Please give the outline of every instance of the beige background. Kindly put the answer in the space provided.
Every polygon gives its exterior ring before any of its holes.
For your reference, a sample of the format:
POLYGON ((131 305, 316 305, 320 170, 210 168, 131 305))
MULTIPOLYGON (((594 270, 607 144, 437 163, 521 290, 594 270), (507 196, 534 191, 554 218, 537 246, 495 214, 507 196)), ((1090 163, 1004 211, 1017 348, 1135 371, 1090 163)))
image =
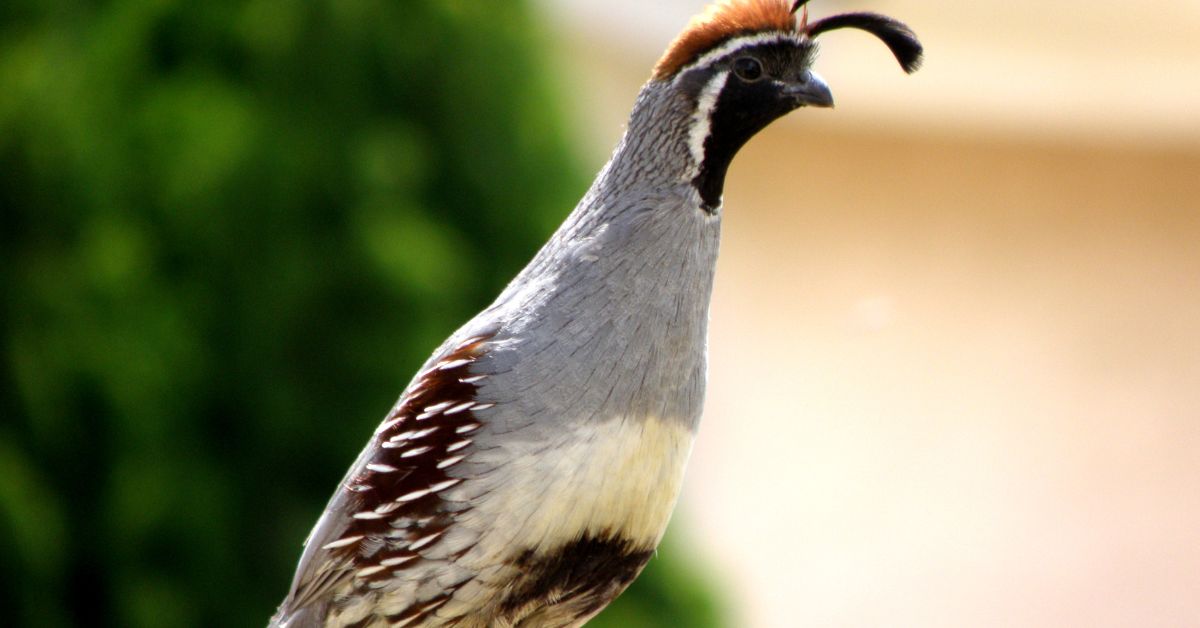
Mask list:
MULTIPOLYGON (((818 70, 835 90, 836 111, 799 111, 752 141, 735 163, 727 186, 725 231, 711 326, 711 388, 707 413, 688 476, 679 533, 697 543, 729 592, 738 626, 1200 626, 1200 1, 1188 0, 1140 2, 865 1, 813 3, 814 16, 850 9, 882 11, 906 20, 920 33, 930 55, 923 71, 905 78, 882 46, 861 32, 826 35, 818 70)), ((664 45, 704 2, 544 1, 573 111, 597 168, 615 142, 637 89, 664 45)))

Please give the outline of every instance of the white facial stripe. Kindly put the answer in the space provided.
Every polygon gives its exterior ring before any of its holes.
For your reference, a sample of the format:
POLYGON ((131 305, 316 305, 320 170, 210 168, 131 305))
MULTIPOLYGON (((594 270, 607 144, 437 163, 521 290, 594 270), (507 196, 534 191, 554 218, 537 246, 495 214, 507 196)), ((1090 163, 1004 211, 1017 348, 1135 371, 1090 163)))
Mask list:
POLYGON ((701 56, 695 61, 681 68, 676 74, 676 80, 691 69, 712 63, 715 60, 725 56, 738 49, 746 47, 751 47, 765 44, 786 42, 797 44, 801 43, 805 40, 802 35, 795 33, 769 32, 735 38, 701 56))
POLYGON ((711 115, 716 105, 720 93, 727 81, 729 75, 729 71, 722 71, 712 77, 702 90, 699 97, 689 130, 688 147, 693 160, 692 166, 685 174, 685 180, 689 181, 695 178, 704 159, 704 145, 711 131, 711 115))

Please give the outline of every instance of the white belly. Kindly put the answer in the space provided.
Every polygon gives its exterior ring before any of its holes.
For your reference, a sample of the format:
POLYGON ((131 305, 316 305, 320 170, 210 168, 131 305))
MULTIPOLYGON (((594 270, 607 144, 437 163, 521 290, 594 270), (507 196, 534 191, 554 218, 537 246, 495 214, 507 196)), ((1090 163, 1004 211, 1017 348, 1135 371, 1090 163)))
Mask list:
MULTIPOLYGON (((615 418, 606 421, 583 423, 565 431, 551 442, 519 442, 489 451, 475 452, 477 459, 502 461, 495 475, 478 481, 490 494, 465 516, 470 526, 484 531, 490 542, 479 544, 493 551, 512 549, 547 551, 585 535, 622 537, 647 550, 658 545, 678 497, 694 434, 681 420, 615 418)), ((473 556, 484 561, 489 557, 473 556)))

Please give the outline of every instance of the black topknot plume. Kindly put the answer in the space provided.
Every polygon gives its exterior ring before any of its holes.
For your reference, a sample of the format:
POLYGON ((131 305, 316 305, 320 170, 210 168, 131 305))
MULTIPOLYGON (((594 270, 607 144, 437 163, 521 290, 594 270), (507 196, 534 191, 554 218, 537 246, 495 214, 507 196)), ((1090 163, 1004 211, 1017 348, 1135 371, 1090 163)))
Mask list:
MULTIPOLYGON (((825 32, 842 28, 856 28, 873 34, 887 45, 905 72, 912 73, 920 67, 922 60, 923 48, 914 32, 902 22, 880 14, 868 12, 856 12, 834 15, 805 25, 804 32, 812 39, 825 32)), ((808 0, 796 0, 792 8, 793 13, 807 4, 808 0)))

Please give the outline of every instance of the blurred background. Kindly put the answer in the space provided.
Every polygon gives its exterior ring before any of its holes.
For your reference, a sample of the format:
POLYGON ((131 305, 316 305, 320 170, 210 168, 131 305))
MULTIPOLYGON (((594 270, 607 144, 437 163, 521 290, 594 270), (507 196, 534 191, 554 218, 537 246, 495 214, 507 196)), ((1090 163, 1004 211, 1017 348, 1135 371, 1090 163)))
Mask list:
MULTIPOLYGON (((445 335, 491 299, 566 214, 615 143, 634 97, 658 55, 703 1, 551 0, 488 2, 424 0, 5 2, 0 7, 0 624, 39 626, 261 626, 285 593, 301 542, 344 470, 419 363, 445 335)), ((847 31, 825 35, 818 70, 833 87, 838 109, 794 113, 752 141, 731 168, 711 330, 710 399, 680 508, 664 546, 643 577, 594 626, 1175 626, 1200 624, 1200 76, 1200 3, 1189 0, 966 4, 947 0, 829 1, 812 6, 814 17, 845 10, 878 10, 910 22, 928 48, 925 68, 908 78, 869 35, 847 31)))

